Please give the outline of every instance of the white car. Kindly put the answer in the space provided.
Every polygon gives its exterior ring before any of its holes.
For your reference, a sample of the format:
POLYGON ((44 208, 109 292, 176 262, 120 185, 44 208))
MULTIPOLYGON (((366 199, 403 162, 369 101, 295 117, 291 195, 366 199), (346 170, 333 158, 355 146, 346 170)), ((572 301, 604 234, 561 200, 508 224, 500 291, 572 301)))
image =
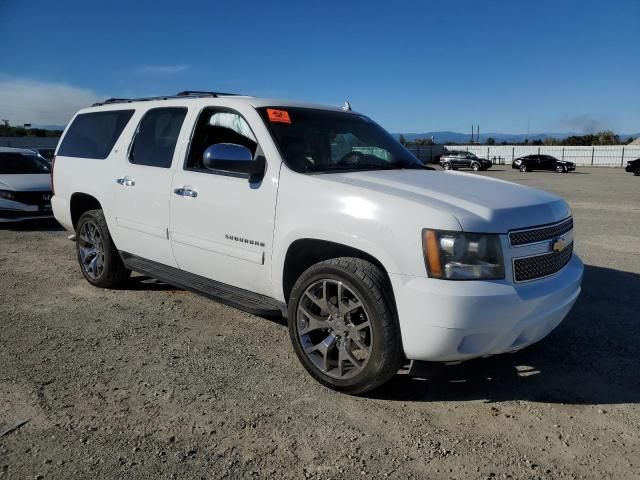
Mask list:
POLYGON ((347 393, 362 393, 383 384, 409 361, 413 372, 425 361, 451 362, 519 350, 545 337, 563 320, 580 294, 583 264, 573 252, 573 218, 568 203, 553 194, 503 181, 457 172, 437 172, 421 164, 389 134, 365 115, 339 108, 209 92, 183 92, 173 97, 108 101, 80 111, 65 130, 55 156, 53 209, 56 219, 75 234, 81 272, 92 285, 109 288, 125 283, 133 270, 254 313, 280 312, 287 317, 292 345, 304 368, 321 383, 347 393))
POLYGON ((5 147, 0 147, 0 223, 49 218, 53 216, 51 208, 51 199, 52 195, 50 169, 49 164, 41 157, 31 150, 5 147))

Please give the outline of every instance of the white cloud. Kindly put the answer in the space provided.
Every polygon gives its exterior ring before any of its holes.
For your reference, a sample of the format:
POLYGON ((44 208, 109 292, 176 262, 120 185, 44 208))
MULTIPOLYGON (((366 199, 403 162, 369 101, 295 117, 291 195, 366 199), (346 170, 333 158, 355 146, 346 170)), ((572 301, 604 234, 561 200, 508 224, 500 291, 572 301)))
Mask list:
POLYGON ((61 83, 49 83, 26 78, 11 77, 0 74, 0 119, 8 119, 12 125, 21 125, 25 123, 30 123, 36 125, 66 125, 71 118, 79 109, 106 98, 89 89, 84 89, 61 83))
POLYGON ((138 73, 149 74, 171 74, 183 72, 189 69, 191 67, 188 65, 146 65, 137 69, 138 73))

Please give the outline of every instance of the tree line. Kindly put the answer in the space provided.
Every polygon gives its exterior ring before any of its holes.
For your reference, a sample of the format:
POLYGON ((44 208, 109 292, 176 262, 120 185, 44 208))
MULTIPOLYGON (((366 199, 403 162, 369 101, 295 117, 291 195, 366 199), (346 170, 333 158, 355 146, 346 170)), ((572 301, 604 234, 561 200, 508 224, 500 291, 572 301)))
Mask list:
MULTIPOLYGON (((631 143, 635 138, 631 137, 623 141, 620 138, 620 136, 609 130, 593 133, 595 134, 573 135, 561 139, 549 137, 544 139, 527 139, 522 142, 508 142, 504 141, 499 143, 492 137, 488 137, 483 144, 487 145, 521 145, 544 146, 589 146, 612 145, 623 145, 631 143)), ((406 146, 429 146, 434 145, 434 141, 430 138, 407 141, 403 135, 400 135, 399 142, 406 146)), ((446 142, 445 145, 453 145, 458 144, 455 142, 446 142)), ((462 143, 467 144, 468 142, 462 143)))
POLYGON ((0 122, 0 137, 60 137, 63 131, 59 130, 52 130, 40 128, 29 128, 22 126, 11 126, 8 120, 2 119, 0 122))

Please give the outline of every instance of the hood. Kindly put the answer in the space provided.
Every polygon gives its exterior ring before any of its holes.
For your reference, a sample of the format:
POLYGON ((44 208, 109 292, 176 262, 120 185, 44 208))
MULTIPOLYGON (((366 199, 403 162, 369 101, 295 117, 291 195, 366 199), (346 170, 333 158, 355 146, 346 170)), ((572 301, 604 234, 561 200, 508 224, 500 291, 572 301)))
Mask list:
POLYGON ((51 179, 50 174, 45 173, 43 174, 0 174, 0 190, 23 191, 51 191, 51 179))
POLYGON ((453 215, 461 226, 463 231, 482 233, 505 233, 512 229, 523 228, 557 222, 566 218, 571 214, 569 206, 562 198, 544 191, 497 179, 459 172, 418 171, 414 170, 388 170, 327 174, 320 175, 326 180, 358 187, 372 192, 371 201, 385 202, 381 195, 388 195, 419 203, 430 208, 453 215))

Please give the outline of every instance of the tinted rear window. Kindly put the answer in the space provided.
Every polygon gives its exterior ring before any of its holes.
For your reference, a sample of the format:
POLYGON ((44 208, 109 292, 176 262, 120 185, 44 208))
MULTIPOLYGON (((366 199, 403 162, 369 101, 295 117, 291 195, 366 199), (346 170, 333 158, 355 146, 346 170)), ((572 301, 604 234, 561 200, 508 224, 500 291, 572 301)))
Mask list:
POLYGON ((78 115, 69 128, 58 151, 59 156, 81 157, 95 159, 106 159, 133 114, 135 110, 120 110, 118 111, 111 111, 87 113, 78 115))

